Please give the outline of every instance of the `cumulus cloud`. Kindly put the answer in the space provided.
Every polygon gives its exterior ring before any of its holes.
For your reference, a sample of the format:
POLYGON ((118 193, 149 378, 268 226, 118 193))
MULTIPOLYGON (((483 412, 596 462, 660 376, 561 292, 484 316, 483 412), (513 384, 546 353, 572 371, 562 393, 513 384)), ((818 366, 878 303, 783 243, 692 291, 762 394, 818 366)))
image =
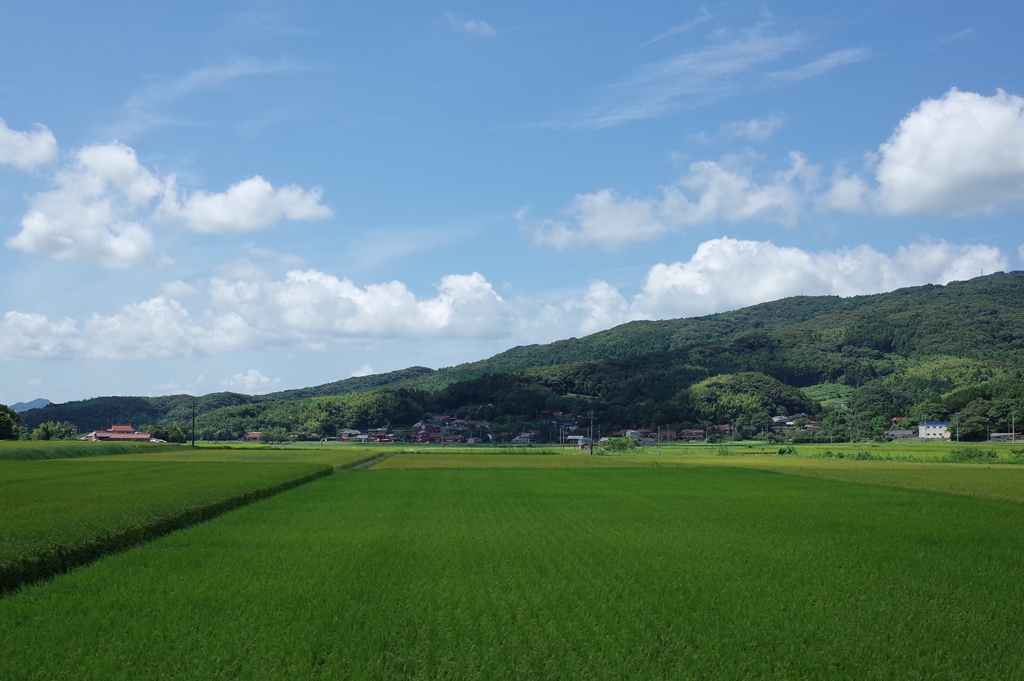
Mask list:
POLYGON ((882 210, 895 214, 925 213, 957 215, 988 212, 999 207, 1024 202, 1024 98, 1000 90, 992 97, 951 89, 942 98, 925 100, 901 121, 891 138, 880 147, 876 177, 879 186, 877 200, 882 210))
POLYGON ((372 366, 365 364, 349 376, 351 377, 361 377, 373 375, 376 373, 372 366))
POLYGON ((108 268, 128 268, 154 258, 155 248, 152 234, 135 219, 142 208, 164 191, 164 183, 139 164, 135 151, 121 143, 84 147, 76 152, 70 164, 57 173, 54 180, 57 188, 29 197, 30 208, 21 221, 21 232, 5 241, 8 247, 60 260, 90 260, 108 268))
POLYGON ((719 161, 702 161, 691 164, 689 171, 675 185, 664 188, 659 199, 620 198, 612 188, 577 196, 567 211, 568 221, 546 220, 522 223, 537 243, 563 249, 592 245, 611 250, 630 242, 649 241, 684 227, 715 222, 734 222, 756 218, 786 224, 793 224, 801 214, 807 195, 818 182, 818 168, 809 164, 803 155, 795 152, 790 155, 790 167, 773 175, 768 182, 760 183, 753 179, 748 156, 728 156, 719 161))
POLYGON ((419 298, 399 281, 362 286, 316 270, 292 271, 276 282, 262 277, 233 279, 213 278, 206 292, 210 305, 196 317, 170 294, 198 297, 198 291, 180 281, 167 284, 163 294, 142 302, 127 304, 111 315, 94 314, 84 319, 52 322, 42 315, 8 312, 0 322, 0 360, 59 358, 134 360, 216 354, 230 351, 281 346, 324 349, 327 343, 349 339, 495 338, 509 335, 510 308, 480 273, 447 275, 440 280, 435 297, 419 298))
MULTIPOLYGON (((692 163, 686 175, 662 190, 659 198, 621 197, 612 187, 576 196, 565 210, 565 219, 520 220, 522 229, 538 244, 564 249, 591 246, 612 250, 633 242, 649 241, 692 225, 757 220, 793 225, 811 208, 821 211, 869 212, 879 214, 936 214, 954 217, 990 212, 1002 207, 1024 205, 1024 98, 1000 91, 989 97, 952 89, 941 98, 926 100, 906 117, 877 153, 867 155, 875 175, 873 182, 863 174, 849 173, 841 164, 828 180, 822 181, 820 168, 796 151, 789 153, 789 167, 763 180, 754 170, 755 155, 748 153, 692 163)), ((725 124, 719 134, 755 141, 765 138, 782 124, 777 117, 725 124)))
MULTIPOLYGON (((83 320, 51 321, 42 315, 8 311, 0 321, 0 360, 47 359, 141 360, 282 347, 322 350, 332 343, 356 339, 441 339, 498 338, 524 342, 542 342, 599 331, 630 320, 684 317, 724 311, 794 295, 860 295, 927 283, 942 284, 1008 268, 1008 260, 997 248, 924 241, 901 247, 891 256, 867 246, 816 253, 763 241, 720 238, 703 242, 688 260, 655 264, 646 274, 639 293, 630 300, 610 283, 595 279, 585 289, 505 302, 480 273, 444 276, 433 298, 419 298, 399 281, 361 286, 316 270, 292 270, 284 280, 272 281, 265 278, 213 279, 208 292, 211 304, 195 315, 166 294, 125 306, 112 315, 95 314, 83 320)), ((260 380, 250 373, 231 380, 260 380)), ((352 375, 373 371, 367 365, 352 375)))
POLYGON ((507 305, 481 274, 449 275, 442 278, 435 298, 419 299, 402 283, 397 281, 359 286, 347 279, 311 269, 290 271, 283 281, 227 280, 216 278, 211 281, 211 297, 217 309, 235 316, 249 328, 259 333, 305 340, 324 337, 422 338, 427 337, 493 337, 502 335, 506 329, 507 305))
POLYGON ((968 279, 982 271, 993 272, 1008 269, 1008 260, 998 249, 982 245, 954 245, 944 241, 918 243, 899 248, 894 256, 889 256, 864 245, 855 248, 813 253, 792 247, 781 247, 767 241, 749 241, 721 238, 703 242, 689 261, 657 264, 649 270, 641 291, 632 302, 630 311, 633 318, 658 318, 712 313, 795 295, 833 295, 846 296, 875 293, 908 286, 968 279))
POLYGON ((779 246, 771 242, 720 238, 701 243, 689 260, 658 263, 651 267, 641 283, 640 292, 629 300, 615 287, 604 281, 593 281, 584 289, 564 291, 514 301, 514 336, 521 342, 544 342, 596 332, 632 320, 689 317, 726 311, 795 295, 829 295, 848 296, 878 293, 902 287, 970 279, 983 271, 987 273, 1008 269, 1008 260, 998 249, 980 245, 960 245, 944 242, 920 242, 898 248, 894 255, 882 253, 867 245, 831 251, 811 252, 799 248, 779 246))
POLYGON ((284 219, 295 220, 315 220, 333 216, 333 211, 321 203, 322 189, 305 190, 295 185, 289 185, 275 190, 273 186, 263 178, 257 175, 230 186, 225 192, 213 193, 198 191, 180 198, 173 182, 157 212, 158 218, 172 222, 180 222, 192 230, 207 233, 242 232, 266 228, 284 219))
POLYGON ((463 20, 453 13, 449 12, 445 14, 445 18, 452 27, 459 31, 478 36, 492 36, 496 34, 495 29, 485 21, 479 20, 463 20))
POLYGON ((31 170, 37 166, 53 161, 57 155, 57 143, 53 134, 45 125, 37 124, 34 131, 16 131, 9 128, 4 120, 0 118, 0 164, 8 165, 24 170, 31 170))
POLYGON ((222 193, 195 192, 190 195, 180 195, 173 175, 160 178, 140 163, 134 150, 121 142, 81 147, 53 177, 54 189, 28 197, 29 209, 21 221, 21 231, 6 241, 7 247, 59 260, 79 260, 93 262, 107 268, 130 268, 144 263, 166 261, 157 252, 151 224, 162 222, 177 222, 197 232, 237 232, 266 228, 282 220, 312 220, 333 216, 331 209, 321 203, 321 189, 305 190, 293 184, 276 189, 260 176, 243 180, 222 193))
POLYGON ((0 321, 0 360, 27 359, 47 359, 76 355, 81 349, 81 340, 75 321, 68 318, 53 323, 43 315, 32 313, 22 313, 9 310, 0 321))
POLYGON ((268 392, 272 388, 280 383, 280 379, 270 379, 259 371, 255 369, 251 369, 247 371, 235 374, 229 379, 222 381, 223 385, 230 391, 239 392, 247 394, 260 394, 268 392))

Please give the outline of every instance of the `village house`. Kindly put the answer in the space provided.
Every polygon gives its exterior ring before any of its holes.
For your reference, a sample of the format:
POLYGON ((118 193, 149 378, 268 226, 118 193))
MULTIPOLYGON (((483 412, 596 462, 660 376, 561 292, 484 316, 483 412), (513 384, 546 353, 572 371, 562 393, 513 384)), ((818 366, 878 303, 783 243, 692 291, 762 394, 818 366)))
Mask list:
POLYGON ((153 438, 150 433, 136 431, 136 429, 130 425, 126 424, 114 424, 109 428, 101 431, 94 430, 79 439, 89 441, 126 441, 147 442, 153 438))
POLYGON ((924 422, 919 425, 918 433, 918 437, 922 439, 950 439, 950 434, 949 430, 950 422, 924 422))

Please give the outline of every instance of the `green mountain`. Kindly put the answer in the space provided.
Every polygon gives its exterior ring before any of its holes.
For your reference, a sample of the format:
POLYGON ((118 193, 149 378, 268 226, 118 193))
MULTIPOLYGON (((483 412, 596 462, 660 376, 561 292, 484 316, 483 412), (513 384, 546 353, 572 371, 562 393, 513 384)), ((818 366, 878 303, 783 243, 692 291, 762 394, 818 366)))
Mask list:
MULTIPOLYGON (((188 394, 157 397, 101 397, 58 404, 49 404, 42 408, 31 409, 22 414, 27 428, 34 429, 41 423, 50 421, 71 422, 82 431, 107 428, 116 423, 130 424, 138 428, 155 424, 185 423, 191 421, 194 398, 188 394)), ((430 374, 434 370, 424 367, 412 367, 402 370, 368 376, 350 378, 312 387, 288 390, 254 396, 228 392, 211 393, 195 399, 197 413, 202 414, 224 408, 268 402, 301 400, 316 397, 338 395, 371 390, 430 374)))
POLYGON ((1024 348, 1024 271, 990 275, 962 282, 906 288, 882 294, 842 298, 834 296, 793 297, 723 313, 685 319, 631 322, 581 338, 572 338, 545 345, 519 346, 486 359, 439 370, 402 384, 411 387, 437 389, 451 383, 484 374, 652 355, 665 352, 690 353, 699 364, 760 365, 762 371, 769 356, 776 364, 776 370, 766 372, 794 385, 808 385, 848 375, 855 383, 869 378, 885 367, 872 367, 866 360, 884 359, 885 355, 947 354, 1015 362, 1013 354, 1024 348))
MULTIPOLYGON (((266 427, 321 436, 349 427, 408 425, 425 414, 441 412, 494 422, 497 430, 524 428, 557 414, 594 413, 595 422, 607 429, 665 424, 694 428, 716 422, 741 423, 745 431, 757 432, 774 412, 819 412, 828 397, 851 408, 820 415, 830 429, 881 434, 893 416, 909 416, 911 421, 944 418, 957 411, 966 414, 976 435, 1010 426, 1018 408, 1024 413, 1024 272, 1010 272, 942 285, 913 287, 882 294, 851 297, 794 297, 723 313, 687 319, 633 322, 581 338, 513 348, 490 358, 434 371, 421 367, 260 396, 219 393, 199 398, 200 423, 206 435, 223 437, 266 427)), ((135 425, 183 423, 191 418, 192 397, 175 396, 162 398, 101 398, 29 411, 23 415, 30 427, 42 421, 70 421, 82 428, 103 427, 117 421, 135 425)))

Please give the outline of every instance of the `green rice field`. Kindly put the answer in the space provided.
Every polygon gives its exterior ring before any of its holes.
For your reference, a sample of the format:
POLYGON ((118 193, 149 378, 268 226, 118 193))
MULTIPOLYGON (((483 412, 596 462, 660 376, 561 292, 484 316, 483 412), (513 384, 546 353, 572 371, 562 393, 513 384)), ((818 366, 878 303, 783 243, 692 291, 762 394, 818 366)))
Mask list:
POLYGON ((0 461, 0 594, 23 583, 47 577, 178 528, 194 524, 229 509, 331 472, 326 466, 307 464, 172 463, 81 460, 51 461, 0 461))
POLYGON ((59 459, 136 454, 149 454, 180 449, 180 445, 153 443, 118 443, 67 441, 10 441, 0 440, 0 460, 32 460, 59 459))
POLYGON ((305 447, 293 446, 279 448, 258 445, 222 447, 197 447, 177 446, 173 449, 157 452, 147 451, 115 455, 117 457, 98 457, 97 460, 184 462, 248 462, 311 463, 328 465, 336 469, 346 468, 372 459, 380 455, 384 449, 367 446, 329 446, 323 447, 311 444, 305 447))
MULTIPOLYGON (((642 468, 526 468, 527 458, 516 468, 490 468, 396 469, 409 455, 390 457, 379 470, 342 471, 0 599, 0 679, 652 679, 707 678, 1008 679, 1024 677, 1024 624, 1019 605, 1024 595, 1024 512, 1016 466, 896 466, 867 461, 816 461, 819 466, 867 483, 849 471, 885 476, 884 484, 854 484, 792 467, 793 475, 724 463, 756 461, 735 457, 642 468), (902 487, 917 473, 932 488, 963 475, 976 477, 956 494, 902 487)), ((602 458, 534 456, 535 462, 602 458)), ((82 469, 102 462, 71 462, 82 469)))

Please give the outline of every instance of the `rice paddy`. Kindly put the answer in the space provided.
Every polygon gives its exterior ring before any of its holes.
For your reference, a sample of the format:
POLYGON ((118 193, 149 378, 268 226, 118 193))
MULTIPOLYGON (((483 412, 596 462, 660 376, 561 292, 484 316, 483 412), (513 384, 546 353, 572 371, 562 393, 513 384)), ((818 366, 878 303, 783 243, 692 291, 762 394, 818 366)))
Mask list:
MULTIPOLYGON (((346 468, 372 459, 381 454, 382 449, 366 446, 322 446, 312 443, 306 446, 292 446, 280 448, 264 446, 196 447, 177 446, 172 449, 156 452, 143 451, 117 455, 116 460, 124 461, 203 462, 246 462, 311 463, 328 465, 336 469, 346 468)), ((114 460, 114 457, 98 457, 97 460, 114 460)))
MULTIPOLYGON (((801 678, 988 679, 1024 676, 1024 626, 1017 607, 1024 593, 1024 504, 691 462, 669 468, 345 470, 0 599, 0 679, 385 678, 460 679, 471 678, 801 678)), ((1017 468, 959 467, 957 471, 1015 475, 1017 468)), ((843 472, 879 462, 817 462, 843 472)), ((904 475, 899 467, 874 468, 878 475, 904 475)))
POLYGON ((210 518, 229 509, 247 503, 330 472, 329 467, 307 464, 266 464, 250 466, 234 463, 134 463, 122 461, 67 460, 59 461, 0 461, 0 594, 25 583, 50 577, 109 553, 210 518))

